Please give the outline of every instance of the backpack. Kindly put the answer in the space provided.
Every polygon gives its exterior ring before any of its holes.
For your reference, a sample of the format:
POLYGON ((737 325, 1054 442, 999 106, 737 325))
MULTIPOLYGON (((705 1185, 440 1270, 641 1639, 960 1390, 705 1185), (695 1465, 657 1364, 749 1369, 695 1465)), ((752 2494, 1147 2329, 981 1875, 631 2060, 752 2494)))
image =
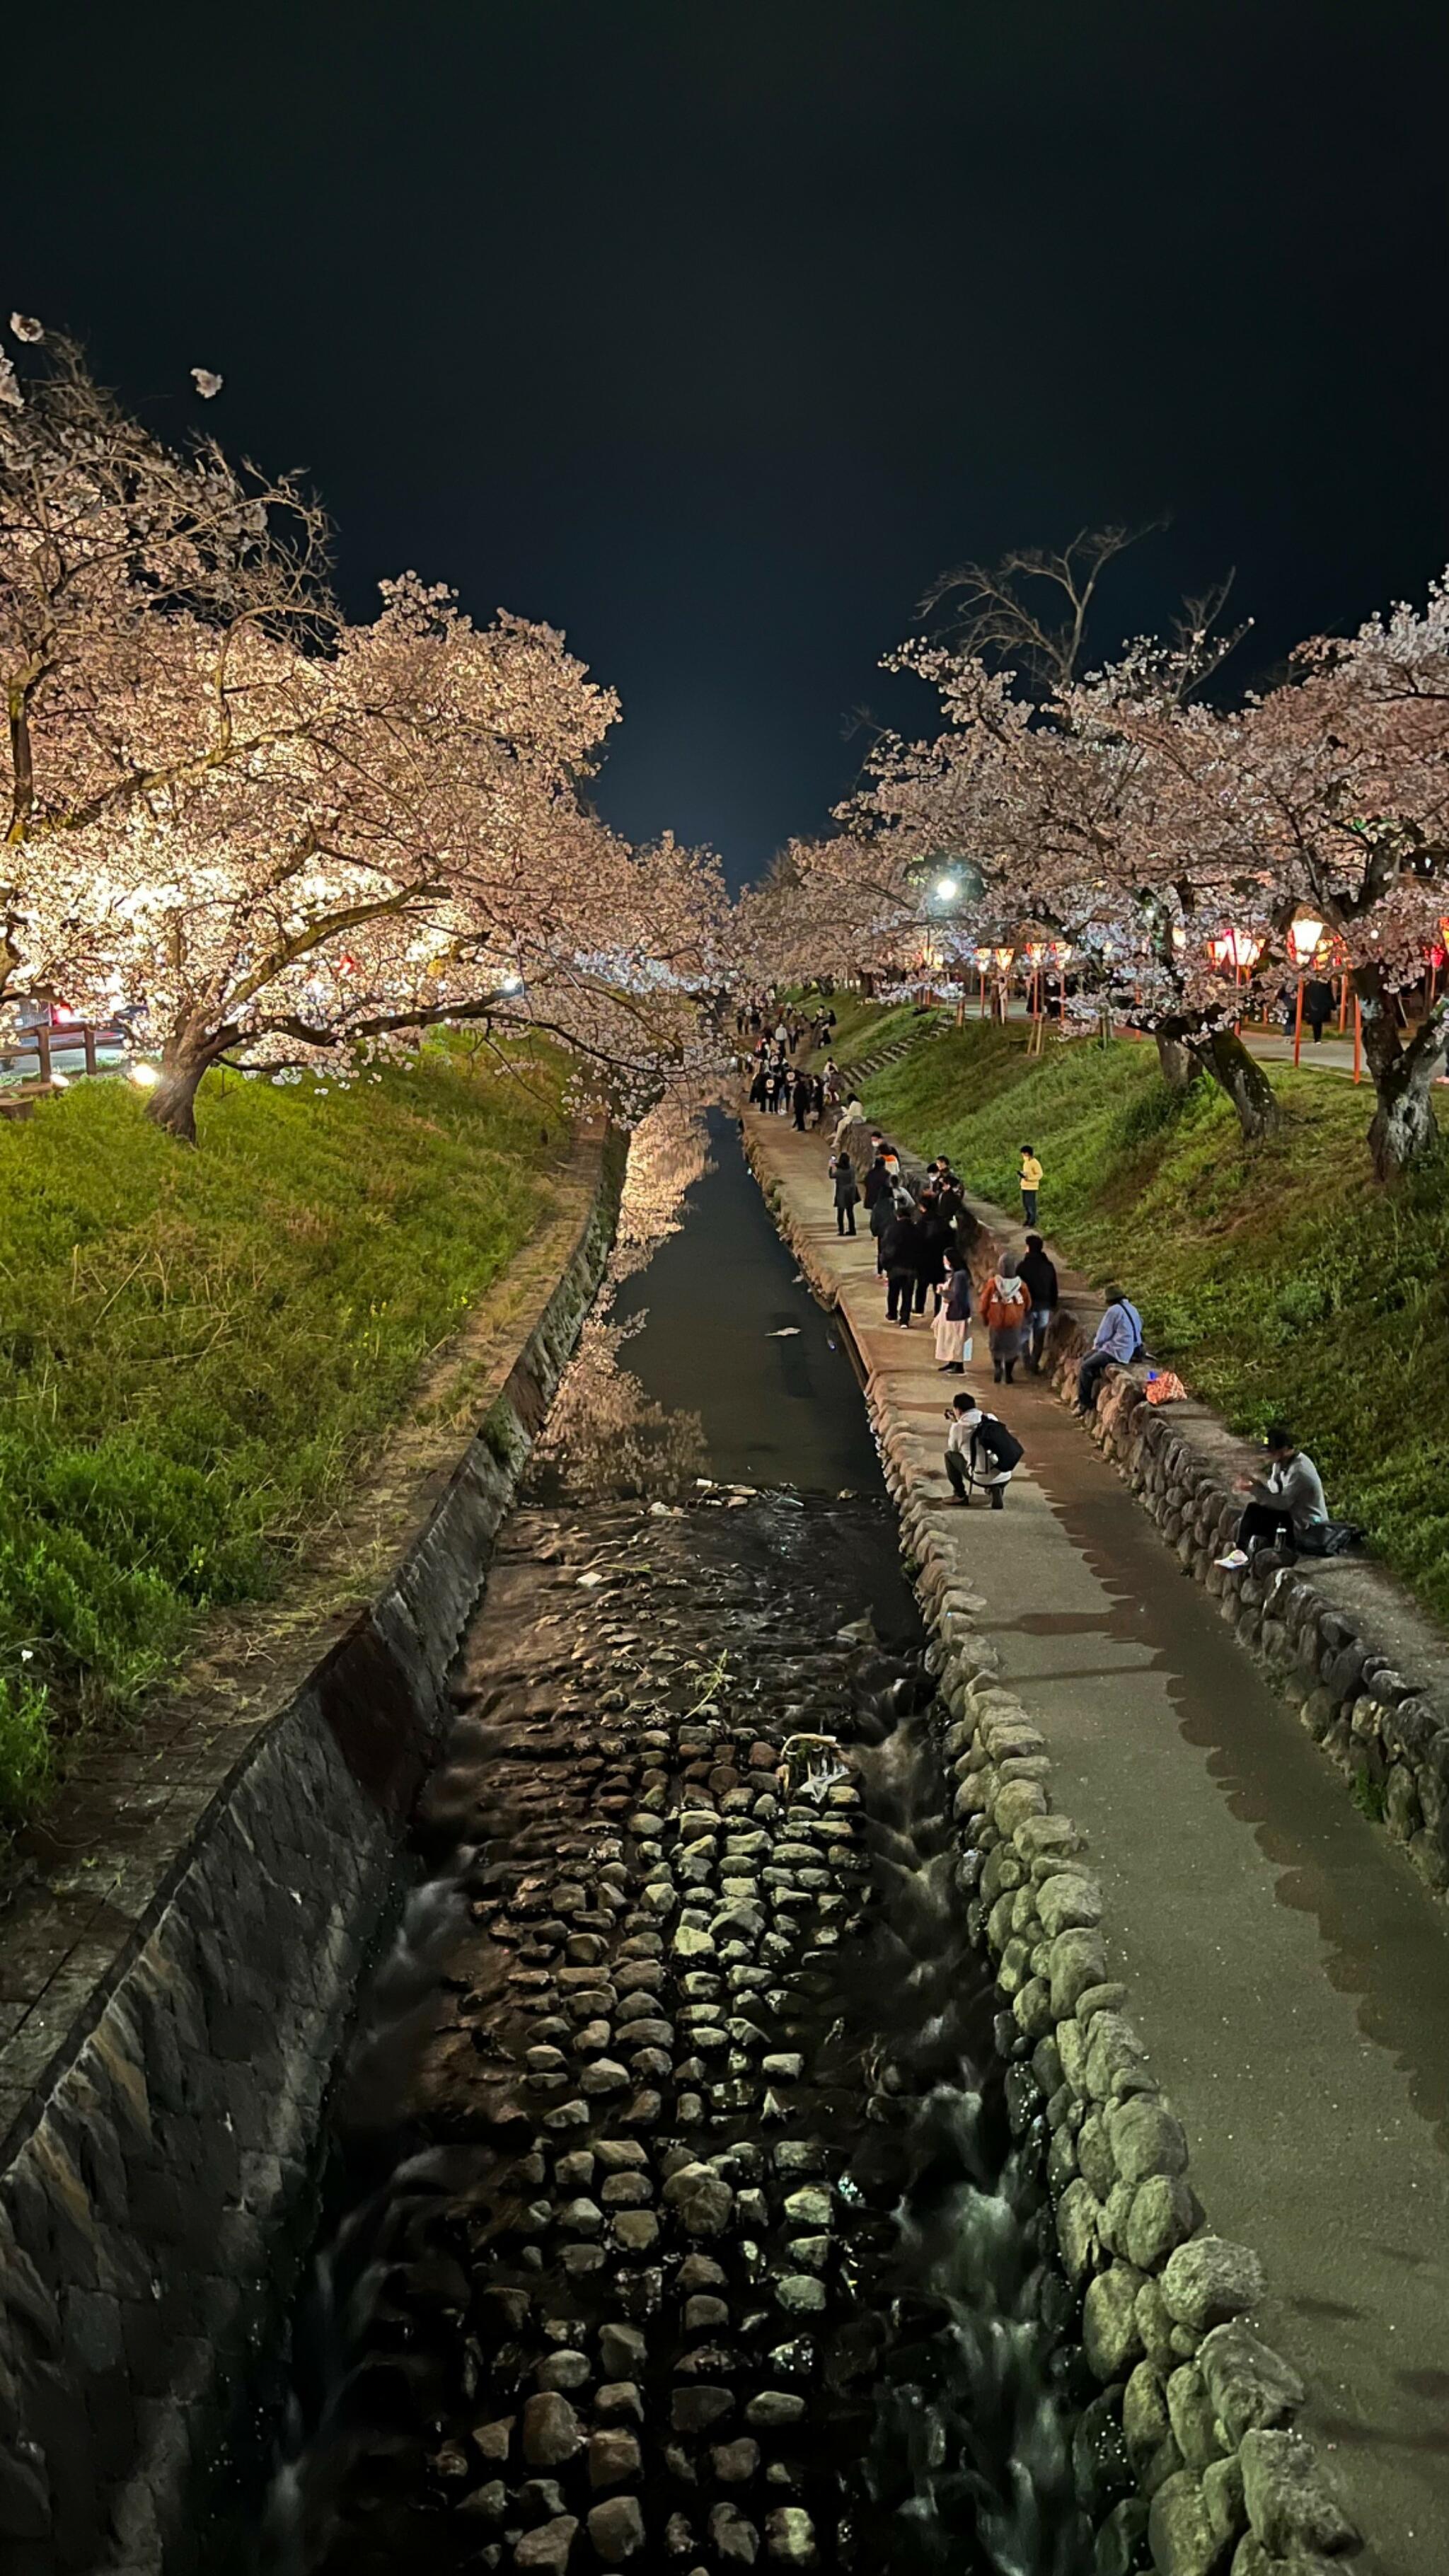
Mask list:
POLYGON ((1357 1551, 1363 1545, 1365 1533, 1360 1526, 1349 1522, 1327 1520, 1321 1523, 1311 1524, 1293 1541, 1299 1554, 1322 1558, 1331 1558, 1357 1551))
POLYGON ((1022 1445, 999 1418, 984 1412, 974 1435, 997 1467, 1009 1471, 1014 1469, 1025 1455, 1022 1445))

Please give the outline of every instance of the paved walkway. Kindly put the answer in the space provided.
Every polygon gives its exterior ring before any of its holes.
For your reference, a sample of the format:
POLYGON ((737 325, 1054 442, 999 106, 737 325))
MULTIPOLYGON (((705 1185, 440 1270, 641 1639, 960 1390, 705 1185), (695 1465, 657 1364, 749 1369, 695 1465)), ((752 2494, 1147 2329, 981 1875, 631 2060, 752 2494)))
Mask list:
MULTIPOLYGON (((1317 1044, 1313 1041, 1311 1029, 1305 1022, 1300 1049, 1300 1069, 1332 1073, 1353 1079, 1355 1049, 1351 1025, 1346 1035, 1339 1033, 1336 1015, 1317 1044)), ((1252 1054, 1268 1062, 1293 1064, 1294 1038, 1277 1027, 1267 1028, 1249 1025, 1241 1029, 1242 1040, 1252 1054)), ((1024 1001, 1012 1000, 1007 1017, 1014 1022, 1026 1022, 1033 1016, 1024 1001)), ((1119 1023, 1117 1034, 1151 1045, 1150 1036, 1119 1023)), ((1361 1069, 1361 1084, 1372 1108, 1372 1087, 1366 1066, 1361 1069)), ((1440 1076, 1436 1087, 1449 1087, 1449 1076, 1440 1076)), ((968 1022, 977 1015, 974 1008, 968 1010, 968 1022)))
POLYGON ((1061 1802, 1089 1833, 1136 2019, 1193 2141, 1193 2178, 1217 2231, 1258 2247, 1270 2272, 1263 2331, 1301 2367, 1313 2393, 1303 2426, 1323 2447, 1370 2546, 1356 2564, 1378 2576, 1442 2576, 1449 2563, 1449 1911, 1419 1886, 1398 1852, 1345 1798, 1342 1781, 1238 1648, 1209 1598, 1187 1579, 1124 1483, 1042 1382, 992 1391, 989 1368, 970 1371, 1027 1449, 1004 1514, 953 1510, 939 1465, 948 1380, 936 1374, 929 1331, 886 1326, 870 1236, 838 1244, 825 1176, 826 1142, 750 1113, 750 1133, 827 1273, 876 1392, 915 1434, 914 1462, 992 1614, 982 1625, 1057 1756, 1061 1802))

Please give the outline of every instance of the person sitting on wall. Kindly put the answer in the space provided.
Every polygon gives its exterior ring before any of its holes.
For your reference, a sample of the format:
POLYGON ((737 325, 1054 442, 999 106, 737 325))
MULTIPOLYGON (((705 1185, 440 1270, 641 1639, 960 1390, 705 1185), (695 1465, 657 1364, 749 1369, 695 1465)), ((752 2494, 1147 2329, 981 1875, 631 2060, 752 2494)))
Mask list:
POLYGON ((1118 1286, 1107 1290, 1107 1304, 1091 1348, 1082 1361, 1078 1373, 1077 1410, 1082 1416, 1094 1410, 1101 1379, 1113 1365, 1126 1365, 1141 1355, 1143 1346, 1142 1323, 1139 1312, 1118 1286))
POLYGON ((1237 1478, 1235 1489, 1250 1497, 1240 1517, 1236 1545, 1216 1561, 1222 1568, 1237 1569, 1247 1564, 1255 1547, 1286 1541, 1291 1547, 1312 1550, 1315 1533, 1326 1527, 1328 1520, 1324 1490, 1316 1465, 1298 1446, 1289 1427, 1276 1422, 1264 1434, 1269 1463, 1265 1476, 1237 1478))
POLYGON ((969 1505, 973 1487, 988 1491, 991 1509, 1003 1510, 1006 1488, 1024 1453, 1020 1443, 999 1418, 985 1411, 974 1395, 964 1390, 955 1396, 946 1418, 949 1428, 944 1462, 956 1502, 969 1505))

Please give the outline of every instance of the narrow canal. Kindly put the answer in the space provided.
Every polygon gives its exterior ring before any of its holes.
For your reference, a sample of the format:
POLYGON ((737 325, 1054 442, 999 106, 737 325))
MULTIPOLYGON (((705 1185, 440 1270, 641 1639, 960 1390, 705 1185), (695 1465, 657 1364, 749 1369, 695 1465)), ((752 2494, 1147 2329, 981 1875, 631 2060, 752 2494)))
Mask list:
POLYGON ((962 2576, 1087 2576, 1094 2531, 1125 2487, 1121 2461, 1098 2445, 1042 2180, 1041 2104, 964 1931, 969 1882, 943 1812, 928 1662, 851 1365, 776 1238, 727 1118, 710 1113, 707 1169, 676 1156, 673 1231, 641 1219, 505 1531, 455 1679, 456 1724, 416 1823, 417 1877, 334 2105, 326 2218, 285 2361, 287 2386, 264 2503, 226 2559, 277 2576, 394 2576, 394 2570, 948 2569, 962 2576))

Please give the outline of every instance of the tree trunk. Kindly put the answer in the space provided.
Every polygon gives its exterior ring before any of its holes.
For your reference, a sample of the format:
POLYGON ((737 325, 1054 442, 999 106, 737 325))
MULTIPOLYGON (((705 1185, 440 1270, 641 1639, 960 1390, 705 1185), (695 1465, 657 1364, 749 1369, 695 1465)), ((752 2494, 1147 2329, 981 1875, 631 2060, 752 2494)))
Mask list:
POLYGON ((199 1062, 187 1062, 165 1067, 157 1084, 147 1096, 146 1117, 181 1142, 194 1146, 197 1141, 195 1101, 200 1082, 208 1068, 207 1059, 199 1062))
POLYGON ((1440 1150, 1442 1137, 1432 1103, 1432 1086, 1443 1069, 1449 996, 1432 1005, 1423 1024, 1406 1040, 1400 1037, 1393 1000, 1379 967, 1370 963, 1354 970, 1353 984, 1362 1015, 1363 1054, 1374 1085, 1377 1105, 1367 1134, 1374 1173, 1379 1182, 1392 1181, 1440 1150))
POLYGON ((1176 1095, 1185 1095, 1204 1070, 1204 1066, 1184 1037, 1178 1034, 1169 1034, 1159 1029, 1155 1034, 1160 1072, 1169 1089, 1176 1095))
POLYGON ((1276 1129, 1280 1119, 1278 1103, 1266 1071, 1233 1030, 1219 1030, 1195 1049, 1199 1059, 1233 1104, 1245 1140, 1258 1142, 1276 1129))

